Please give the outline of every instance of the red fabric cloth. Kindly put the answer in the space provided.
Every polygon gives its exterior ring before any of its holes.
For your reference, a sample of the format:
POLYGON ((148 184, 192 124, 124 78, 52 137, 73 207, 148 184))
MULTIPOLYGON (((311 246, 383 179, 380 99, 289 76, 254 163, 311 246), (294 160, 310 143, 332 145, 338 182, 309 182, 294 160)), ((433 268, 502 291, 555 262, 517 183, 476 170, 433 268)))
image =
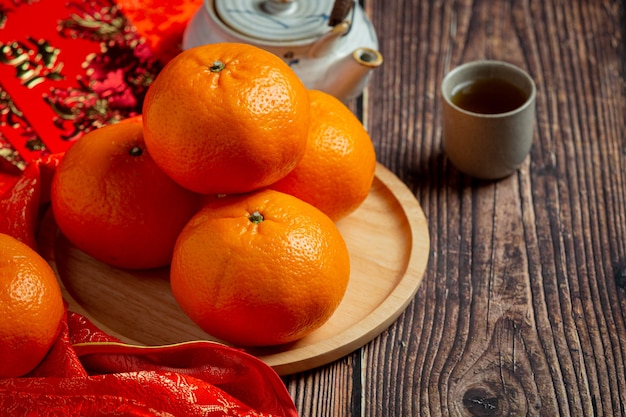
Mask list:
POLYGON ((28 164, 24 172, 16 176, 5 176, 12 179, 6 181, 4 187, 0 183, 0 233, 8 234, 27 244, 37 251, 37 245, 35 237, 35 230, 41 205, 48 202, 53 173, 63 154, 54 154, 45 156, 28 164))

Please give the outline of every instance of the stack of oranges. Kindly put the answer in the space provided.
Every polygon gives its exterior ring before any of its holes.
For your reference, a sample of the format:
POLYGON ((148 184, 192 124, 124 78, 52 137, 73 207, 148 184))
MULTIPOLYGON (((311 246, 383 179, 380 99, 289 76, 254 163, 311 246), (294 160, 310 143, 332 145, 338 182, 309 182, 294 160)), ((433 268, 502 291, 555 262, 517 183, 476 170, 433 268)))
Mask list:
POLYGON ((59 229, 75 246, 99 260, 121 268, 144 269, 170 265, 171 290, 183 310, 205 331, 223 340, 241 346, 275 345, 295 341, 323 325, 337 308, 345 293, 350 273, 350 260, 347 247, 335 223, 352 212, 366 199, 374 176, 376 157, 370 138, 361 123, 342 102, 324 92, 307 90, 292 70, 277 56, 250 45, 226 43, 206 45, 184 51, 167 64, 150 87, 144 101, 142 116, 98 129, 84 136, 68 150, 56 172, 52 186, 52 209, 59 229))

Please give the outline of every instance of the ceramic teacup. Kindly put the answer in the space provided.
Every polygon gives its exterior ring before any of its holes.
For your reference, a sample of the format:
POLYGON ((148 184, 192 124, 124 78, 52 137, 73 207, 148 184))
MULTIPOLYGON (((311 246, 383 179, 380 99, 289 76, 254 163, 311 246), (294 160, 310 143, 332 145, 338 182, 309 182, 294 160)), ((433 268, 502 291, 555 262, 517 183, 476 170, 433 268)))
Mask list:
POLYGON ((452 164, 462 172, 477 178, 493 180, 503 178, 515 172, 527 157, 533 141, 536 87, 531 77, 524 70, 506 62, 490 60, 483 60, 466 63, 452 70, 445 76, 441 86, 443 101, 443 142, 444 150, 452 164))

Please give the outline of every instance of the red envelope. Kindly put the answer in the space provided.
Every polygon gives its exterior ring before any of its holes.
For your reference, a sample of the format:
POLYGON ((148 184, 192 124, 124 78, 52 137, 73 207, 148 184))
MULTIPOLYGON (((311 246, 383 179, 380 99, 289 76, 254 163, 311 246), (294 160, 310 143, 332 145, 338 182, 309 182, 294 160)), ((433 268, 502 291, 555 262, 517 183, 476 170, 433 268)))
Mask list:
MULTIPOLYGON (((150 44, 124 15, 117 4, 111 0, 92 0, 85 2, 62 0, 14 1, 12 6, 3 6, 0 10, 0 128, 0 149, 10 146, 26 163, 46 153, 63 152, 77 139, 91 130, 141 113, 143 98, 148 87, 162 66, 150 49, 150 44)), ((141 7, 150 7, 144 2, 141 7)))

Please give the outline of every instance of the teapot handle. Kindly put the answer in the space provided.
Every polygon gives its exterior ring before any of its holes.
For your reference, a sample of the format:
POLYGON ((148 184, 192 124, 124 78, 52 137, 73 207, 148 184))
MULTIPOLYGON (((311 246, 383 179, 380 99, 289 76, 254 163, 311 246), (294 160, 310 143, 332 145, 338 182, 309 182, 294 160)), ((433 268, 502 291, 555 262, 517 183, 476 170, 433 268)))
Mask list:
POLYGON ((344 21, 348 14, 351 8, 353 7, 356 0, 335 0, 329 19, 329 26, 333 27, 344 21))

